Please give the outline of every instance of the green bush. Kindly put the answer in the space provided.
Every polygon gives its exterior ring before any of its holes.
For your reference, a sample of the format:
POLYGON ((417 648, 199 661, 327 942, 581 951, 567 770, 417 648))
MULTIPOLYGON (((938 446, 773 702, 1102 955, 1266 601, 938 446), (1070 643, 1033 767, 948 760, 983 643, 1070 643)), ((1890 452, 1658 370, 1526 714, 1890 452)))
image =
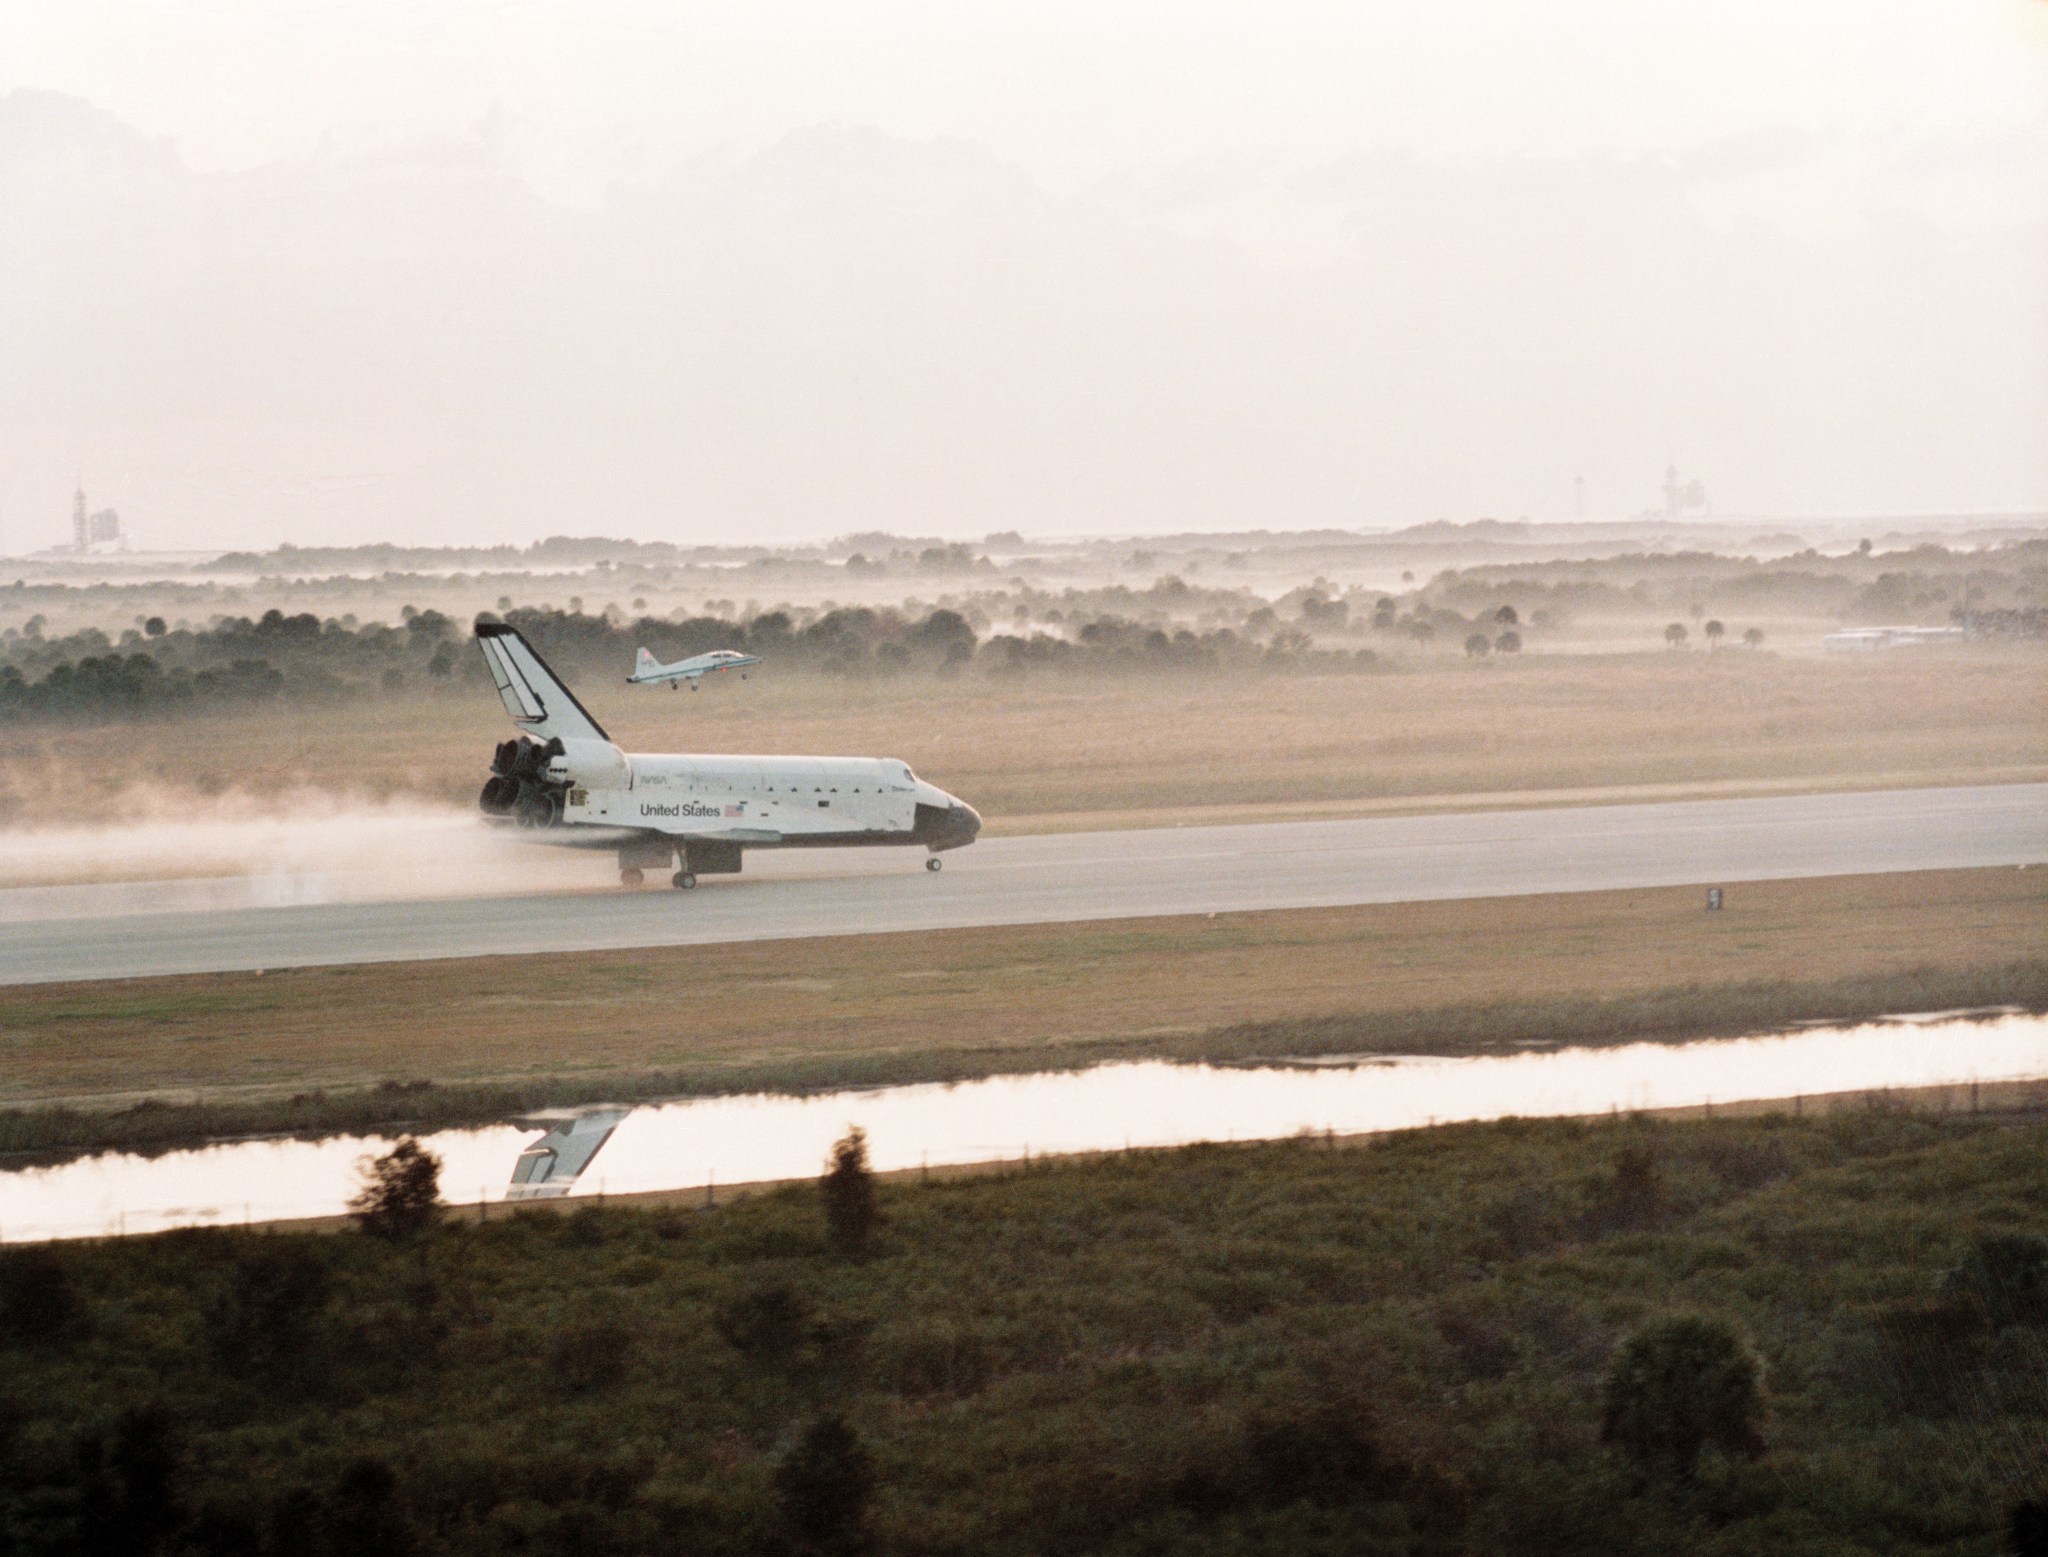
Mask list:
POLYGON ((844 1255, 858 1256, 867 1252, 881 1219, 875 1181, 868 1162, 865 1131, 853 1126, 845 1137, 835 1143, 821 1189, 828 1236, 833 1247, 844 1255))
POLYGON ((1948 1296, 1968 1304, 1994 1326, 2048 1323, 2048 1238, 2030 1234, 2007 1234, 1982 1238, 1967 1257, 1944 1276, 1943 1289, 1948 1296))
POLYGON ((1658 1320, 1629 1337, 1621 1347, 1606 1380, 1601 1440, 1618 1448, 1639 1471, 1690 1481, 1705 1450, 1752 1457, 1762 1452, 1763 1384, 1761 1363, 1752 1349, 1730 1324, 1709 1317, 1684 1315, 1658 1320))
POLYGON ((864 1544, 875 1491, 876 1478, 873 1458, 853 1428, 837 1413, 827 1413, 812 1424, 776 1467, 774 1483, 784 1516, 795 1533, 810 1545, 829 1551, 854 1550, 864 1544))
POLYGON ((66 1260, 55 1248, 44 1246, 0 1251, 0 1339, 18 1344, 39 1345, 61 1342, 79 1333, 85 1326, 87 1309, 75 1286, 66 1260))
POLYGON ((775 1367, 787 1366, 813 1341, 817 1319, 816 1305, 786 1282, 773 1282, 751 1288, 718 1306, 713 1321, 720 1336, 741 1355, 753 1362, 775 1367))
POLYGON ((547 1350, 550 1371, 557 1386, 573 1395, 613 1388, 626 1378, 632 1364, 637 1338, 632 1327, 614 1313, 601 1311, 580 1313, 559 1323, 550 1337, 547 1350))
POLYGON ((272 1372, 287 1368, 307 1372, 321 1343, 318 1330, 332 1295, 333 1283, 324 1248, 313 1239, 301 1237, 267 1239, 232 1262, 207 1318, 214 1354, 233 1368, 272 1372))

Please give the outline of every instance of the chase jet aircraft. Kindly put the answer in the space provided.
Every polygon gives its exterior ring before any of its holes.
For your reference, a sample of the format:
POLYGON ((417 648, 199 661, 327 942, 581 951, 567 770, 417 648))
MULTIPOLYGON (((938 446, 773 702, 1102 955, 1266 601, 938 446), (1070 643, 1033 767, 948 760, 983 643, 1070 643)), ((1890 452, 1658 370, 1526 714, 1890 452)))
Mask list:
POLYGON ((515 628, 500 622, 478 624, 476 638, 509 716, 526 734, 498 746, 479 804, 488 821, 530 830, 538 840, 617 852, 622 885, 638 886, 646 870, 676 867, 673 886, 692 889, 699 875, 738 873, 744 849, 907 844, 928 849, 927 869, 939 869, 939 853, 973 843, 982 823, 972 806, 918 778, 904 762, 882 758, 625 754, 515 628))
POLYGON ((760 658, 731 650, 719 650, 663 665, 645 647, 638 649, 634 674, 626 678, 629 684, 657 684, 665 682, 673 688, 686 681, 695 692, 706 675, 723 671, 739 670, 745 680, 745 668, 761 663, 760 658))

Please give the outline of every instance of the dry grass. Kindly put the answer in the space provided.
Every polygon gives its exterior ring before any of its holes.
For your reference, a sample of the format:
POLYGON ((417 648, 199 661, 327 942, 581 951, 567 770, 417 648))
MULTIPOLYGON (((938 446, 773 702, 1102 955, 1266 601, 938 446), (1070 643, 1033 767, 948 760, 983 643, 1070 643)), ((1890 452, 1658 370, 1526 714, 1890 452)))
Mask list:
MULTIPOLYGON (((1740 652, 1548 657, 1469 664, 1435 658, 1379 674, 858 682, 768 676, 694 696, 589 686, 587 699, 628 749, 871 753, 898 756, 982 809, 994 832, 1446 803, 1464 797, 1711 793, 1790 786, 1879 786, 2037 777, 2048 771, 2048 681, 2035 654, 1989 649, 1829 659, 1740 652)), ((0 821, 77 823, 101 820, 155 793, 271 792, 295 785, 369 794, 416 793, 469 804, 506 725, 488 689, 464 694, 187 723, 13 732, 0 767, 0 821)))
POLYGON ((497 958, 17 988, 0 993, 0 1103, 123 1106, 147 1097, 251 1099, 400 1078, 475 1084, 576 1076, 601 1090, 604 1077, 662 1072, 698 1090, 834 1065, 874 1076, 1047 1067, 1119 1053, 1176 1052, 1176 1039, 1232 1026, 1514 1004, 1644 1000, 1647 1022, 1698 987, 1877 980, 1911 970, 1964 975, 2037 959, 2048 938, 2048 872, 1985 870, 1764 883, 1731 887, 1723 914, 1706 915, 1696 890, 1669 889, 515 958, 497 958))

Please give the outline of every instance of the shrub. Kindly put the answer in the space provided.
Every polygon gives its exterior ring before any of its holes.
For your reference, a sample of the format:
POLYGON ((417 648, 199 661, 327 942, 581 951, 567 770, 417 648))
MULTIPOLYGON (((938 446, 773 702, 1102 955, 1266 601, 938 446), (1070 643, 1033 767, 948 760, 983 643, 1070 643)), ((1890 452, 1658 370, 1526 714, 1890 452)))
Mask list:
POLYGON ((1557 1205, 1558 1197, 1550 1184, 1537 1182, 1520 1184, 1481 1211, 1481 1221, 1493 1242, 1492 1256, 1499 1258, 1518 1258, 1550 1247, 1566 1233, 1566 1225, 1557 1205))
POLYGON ((1411 1490, 1412 1468, 1385 1450, 1368 1409, 1337 1391, 1301 1403, 1254 1412, 1244 1421, 1241 1431, 1195 1455, 1170 1485, 1171 1501, 1201 1519, 1212 1519, 1247 1506, 1283 1507, 1299 1503, 1331 1509, 1366 1501, 1401 1499, 1411 1490))
POLYGON ((1793 1175, 1797 1166, 1789 1149, 1782 1140, 1709 1135, 1697 1143, 1698 1159, 1728 1188, 1743 1192, 1750 1192, 1793 1175))
POLYGON ((1940 1416, 1953 1412, 1970 1398, 1976 1387, 1975 1371, 1982 1354, 1982 1317, 1969 1306, 1949 1301, 1921 1300, 1891 1304, 1875 1314, 1875 1346, 1870 1379, 1887 1409, 1922 1416, 1940 1416))
POLYGON ((338 1557, 410 1557, 420 1546, 400 1494, 396 1474, 386 1461, 366 1456, 351 1463, 341 1474, 328 1518, 328 1549, 338 1557))
POLYGON ((329 1512, 326 1498, 309 1486, 299 1485, 283 1491, 272 1504, 267 1522, 266 1550, 272 1553, 313 1553, 325 1550, 329 1512))
POLYGON ((1520 1347, 1512 1316, 1501 1312, 1499 1305, 1468 1298, 1440 1304, 1434 1316, 1437 1331, 1455 1360, 1463 1377, 1495 1381, 1507 1375, 1518 1359, 1520 1347))
POLYGON ((880 1386, 903 1396, 971 1395, 984 1388, 994 1368, 987 1343, 976 1333, 950 1321, 919 1318, 883 1331, 873 1339, 873 1374, 880 1386))
POLYGON ((186 1518, 179 1490, 184 1471, 182 1443, 171 1413, 159 1404, 127 1408, 115 1421, 109 1437, 90 1440, 82 1446, 84 1509, 79 1546, 84 1553, 138 1557, 163 1550, 186 1518))
POLYGON ((875 1476, 872 1458, 854 1429, 837 1413, 820 1417, 783 1458, 774 1472, 774 1485, 785 1519, 800 1537, 818 1547, 830 1550, 849 1550, 863 1544, 874 1493, 875 1476))
POLYGON ((2023 1501, 2014 1507, 2007 1520, 2006 1549, 2014 1557, 2048 1557, 2048 1496, 2023 1501))
POLYGON ((230 1366, 269 1369, 307 1362, 315 1328, 330 1299, 333 1284, 328 1264, 311 1240, 299 1238, 265 1239, 235 1262, 208 1316, 215 1356, 230 1366))
POLYGON ((1655 1152, 1646 1144, 1630 1144, 1617 1151, 1609 1172, 1590 1185, 1587 1219, 1590 1230, 1597 1234, 1641 1229, 1654 1222, 1663 1204, 1659 1165, 1655 1152))
POLYGON ((752 1289, 719 1306, 714 1315, 714 1325, 721 1337, 743 1356, 755 1362, 776 1365, 787 1364, 811 1340, 816 1319, 815 1305, 805 1296, 783 1282, 752 1289))
POLYGON ((84 1328, 85 1309, 63 1257, 49 1247, 0 1251, 0 1339, 21 1344, 46 1344, 67 1339, 84 1328))
POLYGON ((1727 1322, 1696 1316, 1675 1316, 1654 1322, 1623 1342, 1606 1380, 1601 1441, 1619 1448, 1638 1472, 1667 1472, 1682 1482, 1691 1479, 1706 1448, 1753 1457, 1762 1450, 1761 1425, 1764 1405, 1761 1362, 1744 1339, 1727 1322))
POLYGON ((593 1313, 571 1318, 556 1326, 548 1346, 548 1366, 558 1386, 577 1395, 611 1387, 623 1381, 630 1365, 636 1337, 629 1326, 613 1314, 593 1313))
POLYGON ((1259 1494, 1275 1505, 1301 1500, 1324 1504, 1340 1504, 1361 1499, 1398 1496, 1406 1484, 1406 1470, 1383 1450, 1371 1419, 1361 1408, 1341 1400, 1327 1399, 1299 1408, 1255 1415, 1247 1425, 1246 1448, 1259 1494))
POLYGON ((865 1253, 881 1220, 875 1181, 868 1162, 865 1132, 855 1125, 833 1148, 830 1163, 821 1183, 828 1234, 833 1247, 843 1254, 854 1255, 865 1253))
POLYGON ((1992 1326, 2048 1322, 2048 1240, 2034 1234, 1993 1235, 1980 1240, 1972 1252, 1943 1278, 1943 1293, 1972 1305, 1992 1326))
POLYGON ((363 1188, 350 1202, 350 1211, 364 1231, 388 1238, 405 1238, 425 1229, 437 1218, 440 1202, 438 1182, 441 1160, 407 1135, 382 1157, 363 1159, 359 1167, 363 1188))

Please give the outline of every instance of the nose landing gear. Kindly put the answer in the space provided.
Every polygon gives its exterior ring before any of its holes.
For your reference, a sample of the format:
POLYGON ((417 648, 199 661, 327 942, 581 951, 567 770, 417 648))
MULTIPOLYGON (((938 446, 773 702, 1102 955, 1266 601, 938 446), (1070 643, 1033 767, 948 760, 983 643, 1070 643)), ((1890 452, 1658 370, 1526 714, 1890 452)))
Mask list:
POLYGON ((943 862, 938 856, 931 856, 925 863, 925 867, 928 872, 939 872, 942 868, 943 862))

